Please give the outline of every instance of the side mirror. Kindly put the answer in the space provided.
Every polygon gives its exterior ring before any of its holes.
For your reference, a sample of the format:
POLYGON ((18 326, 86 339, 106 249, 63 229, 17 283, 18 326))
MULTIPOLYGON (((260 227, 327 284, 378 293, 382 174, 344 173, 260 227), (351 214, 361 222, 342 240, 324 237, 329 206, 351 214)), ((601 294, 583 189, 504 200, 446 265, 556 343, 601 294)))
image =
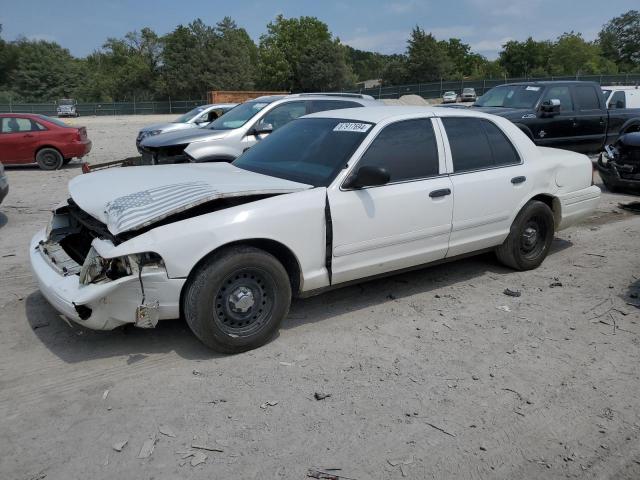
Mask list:
POLYGON ((353 189, 358 189, 368 187, 384 185, 390 181, 390 176, 386 169, 381 167, 369 166, 362 166, 354 173, 349 177, 343 185, 344 188, 353 189))
POLYGON ((273 125, 269 123, 259 123, 254 127, 252 132, 254 135, 267 134, 272 133, 273 131, 273 125))
POLYGON ((540 111, 547 116, 552 116, 557 115, 560 111, 561 103, 559 99, 551 99, 542 103, 540 107, 540 111))

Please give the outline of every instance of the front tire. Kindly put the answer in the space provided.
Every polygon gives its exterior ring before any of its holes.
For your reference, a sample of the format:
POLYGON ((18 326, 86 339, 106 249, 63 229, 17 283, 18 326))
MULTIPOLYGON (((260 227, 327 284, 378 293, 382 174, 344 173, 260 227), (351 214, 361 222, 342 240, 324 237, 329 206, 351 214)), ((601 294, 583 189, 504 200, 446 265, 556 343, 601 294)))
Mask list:
POLYGON ((530 270, 538 267, 546 257, 550 248, 553 239, 555 228, 555 223, 552 210, 544 202, 532 200, 527 203, 517 215, 512 225, 507 239, 496 250, 496 254, 500 262, 507 266, 519 271, 530 270))
POLYGON ((60 168, 63 164, 64 159, 60 152, 53 148, 44 148, 37 152, 36 161, 41 170, 56 170, 60 168))
POLYGON ((194 333, 205 345, 221 353, 237 353, 253 349, 263 345, 273 336, 288 313, 291 301, 291 285, 287 272, 279 261, 272 255, 262 250, 248 246, 238 246, 223 250, 213 255, 195 270, 187 284, 183 300, 183 311, 186 322, 194 333))

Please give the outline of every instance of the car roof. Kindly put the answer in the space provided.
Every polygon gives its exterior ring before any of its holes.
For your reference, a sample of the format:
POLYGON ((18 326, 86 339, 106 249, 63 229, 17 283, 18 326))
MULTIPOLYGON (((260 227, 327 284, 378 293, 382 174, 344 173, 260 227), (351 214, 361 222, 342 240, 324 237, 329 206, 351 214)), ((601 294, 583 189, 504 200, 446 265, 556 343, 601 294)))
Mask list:
POLYGON ((44 114, 26 113, 0 113, 1 118, 2 117, 22 117, 35 119, 38 118, 42 118, 42 116, 48 116, 44 114))
POLYGON ((546 81, 542 81, 516 82, 498 85, 496 86, 511 86, 515 85, 520 86, 534 85, 545 86, 576 85, 595 85, 600 86, 597 82, 590 81, 572 80, 550 80, 546 81))
POLYGON ((351 102, 357 102, 363 105, 380 105, 380 102, 368 95, 355 94, 325 93, 298 93, 300 94, 279 95, 265 96, 256 98, 248 101, 270 102, 269 103, 283 100, 290 101, 305 99, 303 100, 327 100, 351 102))
MULTIPOLYGON (((238 105, 238 103, 215 103, 217 104, 212 104, 202 105, 199 107, 207 108, 219 108, 234 107, 238 105)), ((194 107, 197 108, 199 108, 198 107, 194 107)))
POLYGON ((332 118, 375 123, 379 123, 386 120, 391 120, 412 115, 420 115, 426 117, 436 117, 461 116, 470 117, 491 118, 491 115, 473 110, 453 108, 443 108, 419 106, 376 106, 374 107, 366 107, 332 110, 314 113, 307 115, 302 118, 332 118))

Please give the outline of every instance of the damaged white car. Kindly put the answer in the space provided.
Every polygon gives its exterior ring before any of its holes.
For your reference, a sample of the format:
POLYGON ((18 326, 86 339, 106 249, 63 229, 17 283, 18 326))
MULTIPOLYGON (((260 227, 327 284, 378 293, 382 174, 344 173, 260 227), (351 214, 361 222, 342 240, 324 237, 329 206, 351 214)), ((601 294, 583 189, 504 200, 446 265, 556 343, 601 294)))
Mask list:
POLYGON ((537 147, 507 119, 465 110, 416 107, 368 107, 317 113, 291 122, 243 154, 234 163, 190 164, 113 169, 77 177, 69 183, 70 200, 55 210, 50 226, 36 234, 31 243, 31 262, 42 293, 65 317, 92 329, 111 329, 127 323, 153 328, 159 320, 183 316, 198 338, 220 352, 239 352, 260 346, 271 338, 287 314, 292 297, 310 295, 338 285, 491 249, 504 264, 521 271, 537 267, 548 253, 555 232, 582 219, 595 209, 601 192, 592 183, 591 161, 580 153, 537 147))

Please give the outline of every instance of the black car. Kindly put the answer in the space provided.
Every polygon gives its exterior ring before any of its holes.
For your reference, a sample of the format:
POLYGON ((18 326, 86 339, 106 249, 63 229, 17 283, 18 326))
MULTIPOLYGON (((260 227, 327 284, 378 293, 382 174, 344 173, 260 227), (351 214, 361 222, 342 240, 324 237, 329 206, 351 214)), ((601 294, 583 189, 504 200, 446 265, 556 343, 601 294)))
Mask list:
POLYGON ((612 145, 607 145, 604 152, 600 156, 597 162, 597 169, 606 187, 612 192, 619 191, 624 191, 636 193, 640 193, 640 132, 624 134, 612 145))
POLYGON ((606 144, 615 142, 619 136, 629 132, 640 131, 640 109, 619 109, 607 110, 601 88, 597 83, 580 81, 545 81, 508 84, 494 87, 482 96, 470 107, 488 113, 504 117, 512 121, 538 145, 566 149, 584 153, 599 153, 606 144))

